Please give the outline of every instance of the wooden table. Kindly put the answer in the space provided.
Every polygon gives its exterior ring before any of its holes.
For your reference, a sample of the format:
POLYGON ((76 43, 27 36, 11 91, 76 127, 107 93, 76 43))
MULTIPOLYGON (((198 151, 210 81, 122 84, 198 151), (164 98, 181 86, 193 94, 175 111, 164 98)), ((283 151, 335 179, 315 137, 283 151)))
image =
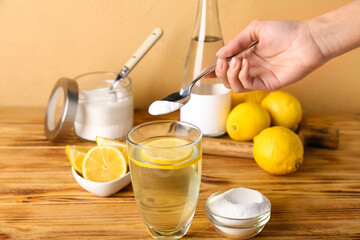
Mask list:
MULTIPOLYGON (((90 144, 79 140, 72 134, 67 142, 53 143, 45 140, 43 129, 44 108, 0 108, 0 239, 150 239, 148 234, 137 210, 131 184, 112 197, 101 198, 85 191, 76 183, 71 173, 70 164, 64 153, 64 145, 69 144, 90 144)), ((250 159, 204 155, 203 160, 203 171, 200 195, 195 216, 190 229, 184 239, 219 239, 223 238, 212 227, 205 214, 205 200, 216 191, 240 186, 259 190, 268 197, 272 204, 272 216, 264 229, 256 238, 261 239, 360 239, 360 114, 325 114, 309 113, 307 123, 340 128, 340 148, 336 150, 314 149, 309 148, 305 150, 304 164, 298 172, 284 176, 273 176, 260 169, 254 161, 250 159)), ((143 111, 135 111, 135 124, 155 119, 143 111)), ((178 112, 164 117, 168 119, 178 119, 178 112)))

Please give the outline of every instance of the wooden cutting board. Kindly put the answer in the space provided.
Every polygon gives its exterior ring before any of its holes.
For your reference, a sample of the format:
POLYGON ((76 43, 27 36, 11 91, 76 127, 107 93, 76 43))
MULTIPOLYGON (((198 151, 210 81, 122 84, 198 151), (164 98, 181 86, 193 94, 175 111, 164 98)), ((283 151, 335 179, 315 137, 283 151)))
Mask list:
MULTIPOLYGON (((203 137, 203 154, 235 157, 248 158, 253 158, 253 142, 245 142, 232 140, 227 136, 219 138, 211 138, 203 137)), ((304 147, 312 147, 332 149, 337 149, 339 145, 339 130, 335 128, 316 126, 301 125, 299 129, 298 134, 304 145, 304 147)))

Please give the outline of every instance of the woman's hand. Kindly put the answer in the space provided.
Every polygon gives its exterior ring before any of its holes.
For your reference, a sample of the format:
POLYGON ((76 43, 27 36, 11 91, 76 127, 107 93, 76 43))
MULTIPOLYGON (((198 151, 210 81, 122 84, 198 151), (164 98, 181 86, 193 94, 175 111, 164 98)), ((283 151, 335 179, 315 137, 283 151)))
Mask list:
POLYGON ((326 58, 317 44, 312 37, 311 32, 306 22, 262 20, 255 20, 225 46, 217 52, 218 59, 215 74, 223 82, 226 87, 231 89, 236 92, 241 92, 249 90, 274 90, 298 81, 326 62, 326 58), (224 59, 239 52, 248 46, 252 41, 260 41, 257 45, 240 56, 242 57, 235 57, 229 63, 224 59))

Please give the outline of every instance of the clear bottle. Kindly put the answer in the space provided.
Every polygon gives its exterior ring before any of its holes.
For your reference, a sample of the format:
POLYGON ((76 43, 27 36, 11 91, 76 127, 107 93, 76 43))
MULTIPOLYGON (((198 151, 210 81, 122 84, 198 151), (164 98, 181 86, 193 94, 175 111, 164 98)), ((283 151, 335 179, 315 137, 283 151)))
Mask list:
MULTIPOLYGON (((218 78, 203 78, 195 84, 192 90, 191 99, 180 111, 180 119, 198 126, 202 130, 204 135, 212 137, 219 136, 226 133, 226 119, 231 107, 231 91, 225 87, 218 78)), ((197 75, 202 73, 204 67, 215 64, 216 60, 216 52, 224 45, 220 27, 217 3, 217 0, 199 0, 196 21, 194 31, 187 56, 183 78, 182 89, 186 89, 197 75)))

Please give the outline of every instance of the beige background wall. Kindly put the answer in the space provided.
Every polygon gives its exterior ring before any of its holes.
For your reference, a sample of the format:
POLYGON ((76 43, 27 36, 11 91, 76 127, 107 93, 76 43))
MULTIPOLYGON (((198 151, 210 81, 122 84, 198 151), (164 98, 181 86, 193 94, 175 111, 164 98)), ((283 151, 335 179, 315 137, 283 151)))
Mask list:
MULTIPOLYGON (((74 77, 82 73, 100 70, 118 71, 135 50, 155 27, 162 27, 165 33, 160 40, 131 73, 135 99, 135 108, 146 108, 151 102, 180 88, 184 63, 194 24, 198 0, 0 0, 0 106, 45 106, 50 92, 57 79, 63 76, 74 77)), ((360 50, 358 49, 333 60, 297 84, 286 88, 300 99, 306 109, 327 111, 360 112, 360 50)), ((317 16, 349 2, 345 0, 218 0, 221 24, 225 42, 227 42, 252 20, 257 18, 268 19, 283 19, 300 20, 317 16)))

